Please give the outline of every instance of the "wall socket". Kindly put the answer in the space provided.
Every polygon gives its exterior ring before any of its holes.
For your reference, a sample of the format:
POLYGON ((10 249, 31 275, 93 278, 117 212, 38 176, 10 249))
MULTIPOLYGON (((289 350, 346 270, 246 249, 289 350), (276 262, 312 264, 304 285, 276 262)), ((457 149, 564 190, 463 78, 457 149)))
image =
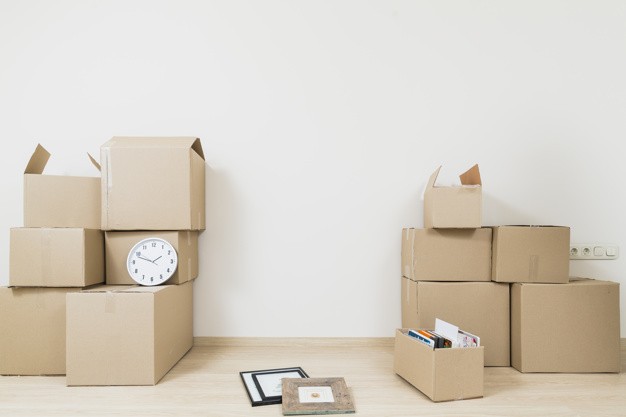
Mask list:
POLYGON ((604 260, 617 259, 619 256, 619 249, 618 245, 608 244, 589 243, 591 244, 570 244, 570 260, 604 260))

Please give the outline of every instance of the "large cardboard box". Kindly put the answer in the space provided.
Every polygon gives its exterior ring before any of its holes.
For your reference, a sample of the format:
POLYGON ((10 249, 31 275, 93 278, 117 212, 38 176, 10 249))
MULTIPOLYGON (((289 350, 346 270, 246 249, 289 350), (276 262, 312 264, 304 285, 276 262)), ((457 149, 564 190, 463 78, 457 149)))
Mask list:
POLYGON ((66 347, 66 293, 80 291, 76 288, 12 288, 0 287, 0 356, 0 375, 65 375, 66 359, 65 353, 66 347))
POLYGON ((10 262, 9 285, 17 287, 83 287, 104 282, 105 275, 104 266, 104 243, 103 234, 100 230, 76 228, 11 228, 10 233, 10 262))
POLYGON ((565 373, 620 372, 620 329, 619 284, 614 282, 584 279, 572 279, 568 284, 540 284, 518 283, 512 285, 511 294, 511 359, 513 367, 522 372, 561 372, 565 373))
POLYGON ((492 269, 492 280, 499 282, 559 283, 567 283, 569 278, 569 255, 570 233, 569 227, 553 226, 499 226, 493 228, 492 269))
POLYGON ((491 281, 491 255, 492 233, 491 228, 480 228, 476 229, 403 229, 402 250, 402 275, 413 280, 438 281, 491 281))
POLYGON ((137 242, 150 237, 156 237, 170 242, 178 254, 178 267, 175 273, 166 283, 171 284, 178 284, 193 280, 198 276, 198 231, 143 231, 111 232, 105 232, 106 283, 110 285, 129 285, 136 284, 129 275, 127 269, 127 259, 129 252, 137 242))
POLYGON ((192 282, 179 285, 168 285, 152 287, 128 286, 102 286, 67 295, 67 385, 155 385, 185 354, 193 345, 192 282))
POLYGON ((107 230, 205 230, 205 165, 204 156, 200 140, 192 137, 115 137, 101 146, 102 182, 102 216, 101 229, 107 230))
POLYGON ((481 228, 482 216, 482 184, 478 164, 474 166, 460 176, 462 186, 436 186, 436 182, 441 166, 430 176, 424 195, 424 228, 481 228))
POLYGON ((464 330, 481 337, 481 345, 485 348, 484 359, 485 366, 510 366, 510 335, 509 284, 489 282, 416 282, 402 277, 401 308, 402 312, 402 327, 417 329, 435 329, 435 317, 457 325, 464 330))
MULTIPOLYGON (((25 227, 66 227, 99 229, 101 208, 100 203, 100 177, 63 176, 57 175, 42 175, 50 156, 49 152, 38 144, 24 172, 24 203, 23 207, 25 227)), ((100 167, 90 156, 92 162, 99 171, 100 167)))
POLYGON ((475 398, 483 396, 483 382, 484 374, 483 363, 484 347, 433 349, 407 335, 408 329, 398 329, 396 333, 394 355, 394 372, 406 380, 435 402, 475 398))

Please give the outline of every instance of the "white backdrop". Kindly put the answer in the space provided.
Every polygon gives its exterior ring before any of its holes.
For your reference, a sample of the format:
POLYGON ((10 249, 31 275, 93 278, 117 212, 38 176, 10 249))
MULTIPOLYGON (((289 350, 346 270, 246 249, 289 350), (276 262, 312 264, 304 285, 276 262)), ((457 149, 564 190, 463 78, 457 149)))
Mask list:
MULTIPOLYGON (((22 172, 37 141, 53 153, 47 174, 96 175, 84 152, 99 155, 99 146, 114 135, 199 135, 207 160, 207 228, 200 240, 201 273, 195 284, 195 335, 201 336, 391 336, 400 323, 400 228, 422 225, 421 191, 430 173, 442 163, 448 180, 478 161, 484 181, 484 224, 555 224, 572 226, 572 242, 601 242, 619 244, 623 257, 613 261, 571 261, 572 274, 620 281, 622 300, 626 299, 626 210, 624 153, 626 149, 626 3, 622 1, 208 1, 0 1, 0 169, 1 193, 0 284, 8 281, 9 227, 22 225, 22 172)), ((626 336, 626 309, 622 308, 622 337, 626 336)))

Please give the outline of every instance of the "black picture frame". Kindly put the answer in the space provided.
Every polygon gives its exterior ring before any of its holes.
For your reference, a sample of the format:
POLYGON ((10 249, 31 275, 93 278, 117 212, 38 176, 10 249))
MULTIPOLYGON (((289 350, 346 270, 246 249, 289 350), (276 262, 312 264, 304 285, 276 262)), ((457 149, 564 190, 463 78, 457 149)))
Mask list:
POLYGON ((249 371, 244 371, 239 373, 251 403, 252 407, 265 405, 282 404, 282 396, 266 395, 256 375, 275 374, 290 374, 297 373, 302 378, 309 378, 308 374, 300 367, 290 367, 288 368, 279 368, 263 370, 249 371))

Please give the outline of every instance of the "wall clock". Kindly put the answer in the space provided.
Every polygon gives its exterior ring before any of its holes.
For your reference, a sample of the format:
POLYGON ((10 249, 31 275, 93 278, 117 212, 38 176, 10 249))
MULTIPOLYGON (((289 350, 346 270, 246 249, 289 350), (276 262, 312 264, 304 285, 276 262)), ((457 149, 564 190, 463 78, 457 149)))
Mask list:
POLYGON ((134 281, 141 285, 152 286, 159 285, 165 282, 173 275, 177 268, 178 262, 177 252, 169 242, 163 239, 154 237, 150 237, 137 242, 130 251, 127 258, 127 269, 129 274, 134 281))

